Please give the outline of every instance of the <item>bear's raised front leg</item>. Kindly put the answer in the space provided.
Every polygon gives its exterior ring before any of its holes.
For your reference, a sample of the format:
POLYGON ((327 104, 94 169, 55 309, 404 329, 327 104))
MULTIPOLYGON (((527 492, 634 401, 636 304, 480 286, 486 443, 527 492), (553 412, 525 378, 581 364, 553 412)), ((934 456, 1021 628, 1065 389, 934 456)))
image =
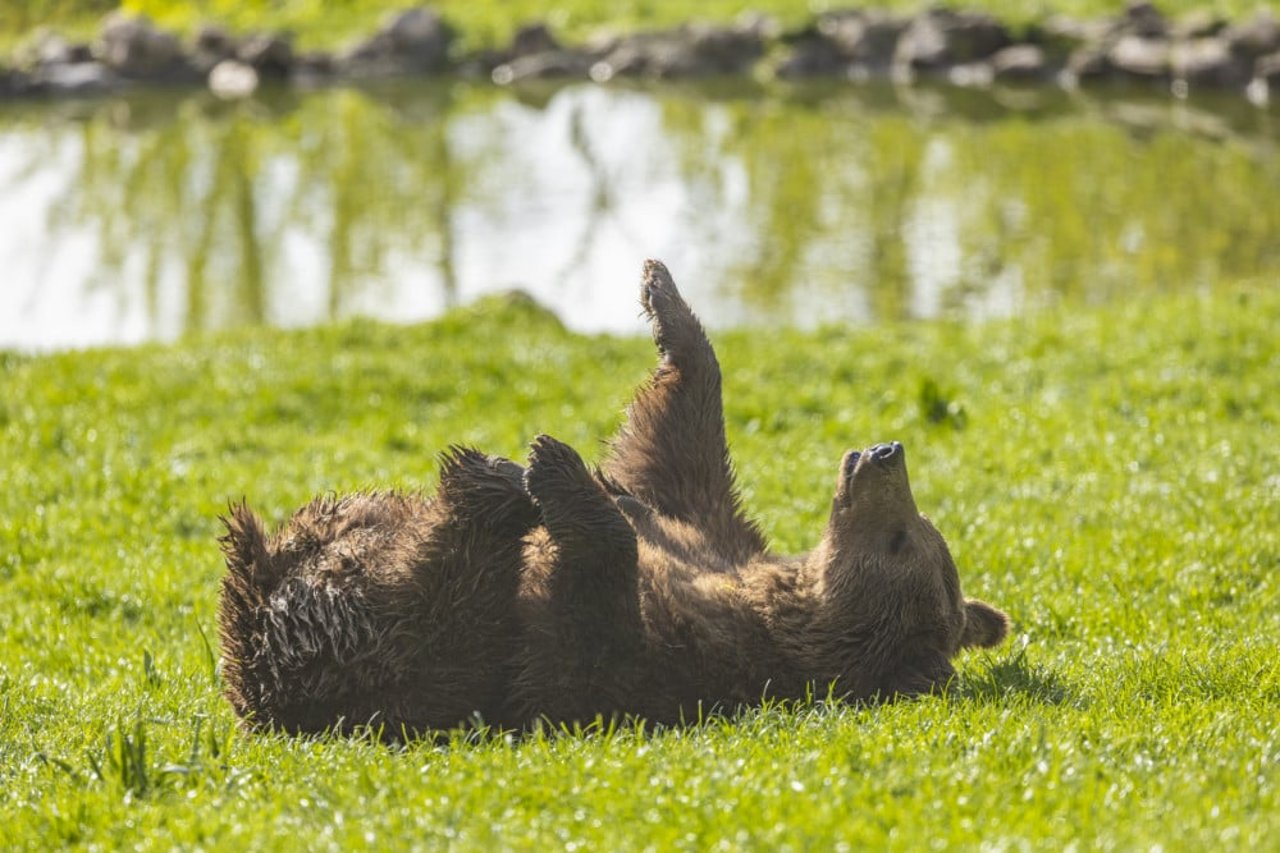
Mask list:
POLYGON ((613 441, 604 472, 618 485, 668 515, 698 527, 728 560, 738 562, 763 551, 766 545, 757 527, 743 515, 726 442, 721 395, 721 374, 716 356, 701 324, 682 297, 664 264, 651 259, 644 266, 641 299, 660 355, 657 369, 629 407, 627 420, 613 441))
POLYGON ((638 549, 635 533, 610 496, 573 448, 543 434, 532 443, 525 485, 539 509, 555 551, 554 564, 548 580, 551 606, 558 624, 556 631, 573 651, 579 665, 602 665, 608 657, 621 654, 639 643, 640 626, 637 562, 638 549))

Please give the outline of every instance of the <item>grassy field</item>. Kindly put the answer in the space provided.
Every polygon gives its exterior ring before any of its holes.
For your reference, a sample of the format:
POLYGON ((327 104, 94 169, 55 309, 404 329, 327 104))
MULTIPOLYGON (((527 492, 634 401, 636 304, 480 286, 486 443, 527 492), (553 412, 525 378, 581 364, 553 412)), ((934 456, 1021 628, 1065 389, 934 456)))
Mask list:
POLYGON ((375 845, 593 849, 1062 848, 1265 849, 1280 833, 1280 593, 1280 294, 1243 291, 1203 298, 1183 297, 971 327, 943 324, 716 337, 725 369, 728 427, 749 502, 780 550, 808 548, 821 531, 842 449, 895 438, 908 445, 917 500, 951 542, 966 590, 1010 611, 1013 639, 998 652, 965 655, 949 695, 868 710, 824 702, 772 708, 690 729, 643 734, 627 727, 575 736, 467 739, 395 750, 365 742, 241 736, 219 691, 213 616, 220 565, 216 514, 241 494, 277 522, 315 492, 372 486, 433 487, 435 451, 454 441, 518 457, 533 434, 547 430, 595 455, 653 358, 647 340, 572 336, 539 310, 494 300, 426 325, 398 329, 365 322, 302 332, 255 330, 161 346, 0 360, 0 848, 342 849, 375 845))
MULTIPOLYGON (((239 29, 287 29, 294 32, 304 47, 332 47, 354 36, 370 31, 387 13, 414 5, 413 0, 196 0, 30 0, 0 4, 0 34, 15 36, 43 24, 88 36, 102 15, 115 8, 144 13, 167 26, 188 32, 202 21, 214 20, 239 29)), ((747 11, 764 12, 788 27, 806 21, 818 10, 867 4, 797 0, 704 0, 694 8, 684 0, 566 0, 550 5, 538 0, 508 0, 504 2, 465 0, 441 0, 431 4, 459 29, 468 47, 503 44, 521 23, 546 20, 562 35, 579 40, 603 28, 622 29, 674 25, 692 18, 727 22, 747 11)), ((1108 0, 982 0, 949 4, 962 8, 982 8, 1017 26, 1056 12, 1085 17, 1113 15, 1120 6, 1108 0)), ((1261 8, 1280 10, 1277 0, 1163 0, 1155 5, 1175 18, 1193 11, 1211 11, 1237 18, 1261 8)), ((880 0, 870 5, 904 11, 916 11, 930 5, 924 0, 880 0)))

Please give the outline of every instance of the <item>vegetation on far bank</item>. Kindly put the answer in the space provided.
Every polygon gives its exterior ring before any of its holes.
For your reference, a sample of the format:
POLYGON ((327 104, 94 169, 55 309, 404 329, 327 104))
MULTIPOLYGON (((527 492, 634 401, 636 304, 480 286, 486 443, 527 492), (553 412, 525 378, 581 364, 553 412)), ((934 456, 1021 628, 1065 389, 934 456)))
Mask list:
POLYGON ((550 431, 594 457, 654 357, 646 339, 573 336, 536 308, 494 300, 412 328, 361 322, 304 331, 248 330, 160 346, 31 357, 0 353, 0 685, 0 847, 31 850, 77 844, 95 847, 333 849, 415 846, 630 849, 1017 847, 1261 849, 1280 831, 1280 668, 1274 639, 1280 635, 1280 393, 1280 295, 1260 288, 1200 297, 1145 297, 1111 310, 1062 310, 977 327, 942 323, 715 336, 725 370, 728 429, 749 504, 781 551, 807 548, 821 531, 842 450, 890 438, 906 443, 918 502, 950 540, 966 590, 1010 611, 1015 636, 999 651, 962 657, 950 695, 868 710, 819 703, 765 710, 691 729, 643 734, 631 730, 389 749, 360 741, 240 736, 219 690, 213 610, 220 573, 216 515, 241 495, 276 522, 316 492, 376 486, 432 487, 435 452, 455 441, 520 458, 533 434, 550 431))
MULTIPOLYGON (((14 43, 36 27, 46 26, 83 36, 90 35, 103 15, 117 8, 148 15, 162 25, 189 33, 202 22, 215 21, 238 31, 287 30, 294 33, 301 47, 333 48, 353 37, 370 33, 386 14, 414 5, 413 0, 341 0, 321 3, 314 0, 198 0, 194 2, 164 0, 30 0, 23 3, 0 3, 0 40, 14 43)), ((519 25, 544 20, 562 37, 578 40, 601 30, 625 30, 676 25, 690 20, 729 21, 749 10, 772 16, 785 26, 799 25, 824 9, 867 4, 796 0, 707 0, 692 7, 682 0, 624 0, 615 3, 598 0, 568 0, 551 5, 533 0, 510 0, 506 2, 467 2, 463 0, 440 0, 430 4, 460 31, 465 47, 504 45, 519 25)), ((1121 7, 1107 0, 977 0, 952 6, 985 10, 1013 25, 1021 25, 1058 13, 1081 17, 1103 17, 1115 14, 1121 7)), ((1218 13, 1236 19, 1262 9, 1280 10, 1277 0, 1163 0, 1155 5, 1172 18, 1196 12, 1218 13)), ((908 12, 929 7, 924 0, 878 0, 870 6, 908 12)))

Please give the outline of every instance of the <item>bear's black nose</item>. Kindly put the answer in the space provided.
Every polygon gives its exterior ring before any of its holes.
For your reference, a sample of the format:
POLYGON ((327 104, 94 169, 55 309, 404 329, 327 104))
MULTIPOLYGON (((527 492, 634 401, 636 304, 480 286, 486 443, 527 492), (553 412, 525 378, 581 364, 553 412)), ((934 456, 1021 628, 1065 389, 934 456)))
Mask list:
POLYGON ((895 442, 878 444, 869 449, 868 452, 873 460, 878 461, 885 461, 893 458, 902 452, 902 447, 901 443, 894 441, 895 442))

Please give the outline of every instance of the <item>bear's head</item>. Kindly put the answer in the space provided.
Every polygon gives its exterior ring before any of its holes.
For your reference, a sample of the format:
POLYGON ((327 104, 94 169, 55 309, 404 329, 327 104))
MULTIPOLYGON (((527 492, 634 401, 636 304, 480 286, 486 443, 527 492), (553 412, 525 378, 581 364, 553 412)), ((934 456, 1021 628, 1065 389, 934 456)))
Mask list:
POLYGON ((917 508, 908 480, 905 451, 900 443, 894 442, 848 453, 843 457, 829 523, 820 553, 824 591, 834 618, 843 620, 847 636, 860 638, 872 665, 869 691, 885 695, 922 693, 944 684, 954 674, 948 660, 963 648, 996 646, 1007 636, 1007 615, 983 601, 963 598, 955 565, 942 535, 917 508))

